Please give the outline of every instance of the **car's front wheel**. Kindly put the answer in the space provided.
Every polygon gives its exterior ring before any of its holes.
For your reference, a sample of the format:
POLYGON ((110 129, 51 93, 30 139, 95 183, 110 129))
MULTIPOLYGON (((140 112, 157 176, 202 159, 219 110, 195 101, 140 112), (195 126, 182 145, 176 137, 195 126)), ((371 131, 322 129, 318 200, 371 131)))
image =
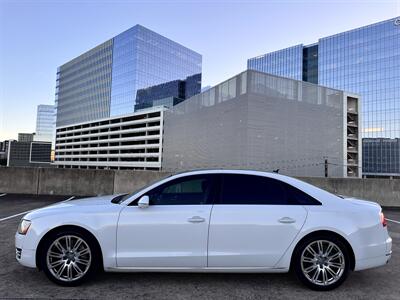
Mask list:
POLYGON ((79 231, 69 230, 67 231, 59 232, 47 238, 42 250, 40 260, 41 266, 47 277, 55 283, 66 286, 75 286, 80 284, 91 276, 97 268, 96 260, 98 260, 98 256, 96 246, 92 238, 79 231))
POLYGON ((312 289, 322 291, 331 290, 342 284, 348 275, 350 268, 349 252, 346 246, 341 240, 334 236, 328 236, 311 237, 301 242, 294 253, 294 270, 299 280, 312 289))

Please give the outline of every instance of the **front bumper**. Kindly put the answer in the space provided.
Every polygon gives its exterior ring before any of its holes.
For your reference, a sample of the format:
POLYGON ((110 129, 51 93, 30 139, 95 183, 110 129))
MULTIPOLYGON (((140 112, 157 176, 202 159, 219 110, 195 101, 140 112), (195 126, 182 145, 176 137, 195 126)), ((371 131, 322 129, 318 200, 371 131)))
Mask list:
POLYGON ((386 244, 387 254, 386 254, 389 258, 389 259, 391 258, 392 250, 392 238, 388 235, 387 239, 386 240, 386 244))
POLYGON ((24 248, 24 242, 25 236, 18 233, 16 233, 15 238, 16 255, 16 259, 21 265, 32 268, 36 268, 36 250, 34 249, 28 249, 24 248))

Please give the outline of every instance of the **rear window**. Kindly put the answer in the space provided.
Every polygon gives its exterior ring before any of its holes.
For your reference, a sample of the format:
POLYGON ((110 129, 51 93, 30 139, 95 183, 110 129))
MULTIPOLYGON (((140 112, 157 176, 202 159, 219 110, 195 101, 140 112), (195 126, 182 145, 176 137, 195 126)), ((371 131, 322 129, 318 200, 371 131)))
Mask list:
POLYGON ((222 189, 219 204, 254 205, 320 205, 321 203, 310 196, 309 195, 290 185, 275 179, 261 176, 241 174, 224 174, 222 178, 222 189))

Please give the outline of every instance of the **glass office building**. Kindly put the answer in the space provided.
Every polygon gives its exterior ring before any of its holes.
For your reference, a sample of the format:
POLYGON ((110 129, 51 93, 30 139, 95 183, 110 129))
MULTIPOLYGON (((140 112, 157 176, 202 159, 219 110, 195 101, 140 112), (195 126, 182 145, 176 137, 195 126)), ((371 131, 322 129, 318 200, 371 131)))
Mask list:
POLYGON ((152 86, 175 80, 183 80, 190 76, 201 74, 202 56, 197 53, 140 25, 133 27, 63 65, 58 69, 56 91, 57 119, 56 123, 57 127, 122 115, 134 112, 136 103, 137 91, 152 86))
POLYGON ((18 142, 32 142, 34 139, 35 133, 18 133, 18 142))
POLYGON ((258 70, 259 71, 276 75, 291 78, 297 80, 302 80, 303 49, 303 45, 297 45, 292 47, 270 53, 257 57, 248 60, 248 69, 258 70))
POLYGON ((109 116, 110 108, 112 57, 113 42, 110 40, 83 54, 58 68, 56 82, 56 88, 55 103, 57 112, 56 119, 56 127, 81 122, 88 120, 95 120, 109 116))
POLYGON ((363 138, 363 158, 364 164, 368 166, 369 173, 376 174, 384 173, 395 174, 400 174, 400 138, 390 139, 392 138, 363 138))
POLYGON ((374 24, 319 39, 318 43, 308 46, 300 45, 275 52, 275 56, 268 54, 253 58, 248 60, 248 68, 297 79, 300 72, 302 73, 302 80, 359 94, 362 100, 362 106, 363 148, 365 153, 374 153, 372 160, 370 155, 364 156, 363 163, 363 174, 369 176, 381 175, 388 176, 399 176, 399 149, 394 139, 400 138, 400 16, 374 24), (275 58, 287 54, 289 50, 290 55, 290 59, 298 61, 299 53, 302 53, 302 64, 297 66, 297 71, 287 72, 287 63, 275 58), (393 143, 370 143, 373 138, 393 139, 393 143), (299 50, 290 52, 294 48, 299 50))
POLYGON ((161 104, 169 107, 174 105, 201 92, 201 74, 196 74, 188 77, 184 80, 177 80, 171 81, 141 89, 137 90, 135 110, 138 110, 150 107, 157 106, 161 104))
POLYGON ((54 134, 55 128, 55 109, 54 105, 38 105, 37 109, 36 130, 34 141, 43 141, 52 142, 54 134))

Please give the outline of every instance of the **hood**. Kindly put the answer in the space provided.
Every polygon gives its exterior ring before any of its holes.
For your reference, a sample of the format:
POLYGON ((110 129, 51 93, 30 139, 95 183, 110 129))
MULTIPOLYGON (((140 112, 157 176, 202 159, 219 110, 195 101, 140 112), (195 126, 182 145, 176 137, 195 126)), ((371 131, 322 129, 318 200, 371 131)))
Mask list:
POLYGON ((77 199, 59 203, 60 204, 53 204, 56 205, 63 205, 84 206, 88 206, 109 204, 115 198, 121 196, 119 195, 104 195, 106 196, 101 196, 85 198, 77 199))
POLYGON ((80 211, 87 211, 85 212, 97 211, 98 206, 103 206, 107 205, 114 206, 118 205, 111 202, 111 200, 121 195, 108 195, 106 196, 102 196, 86 198, 79 199, 75 200, 63 201, 53 204, 34 210, 33 210, 24 216, 24 219, 32 220, 39 217, 47 215, 54 214, 69 212, 77 209, 80 211))

